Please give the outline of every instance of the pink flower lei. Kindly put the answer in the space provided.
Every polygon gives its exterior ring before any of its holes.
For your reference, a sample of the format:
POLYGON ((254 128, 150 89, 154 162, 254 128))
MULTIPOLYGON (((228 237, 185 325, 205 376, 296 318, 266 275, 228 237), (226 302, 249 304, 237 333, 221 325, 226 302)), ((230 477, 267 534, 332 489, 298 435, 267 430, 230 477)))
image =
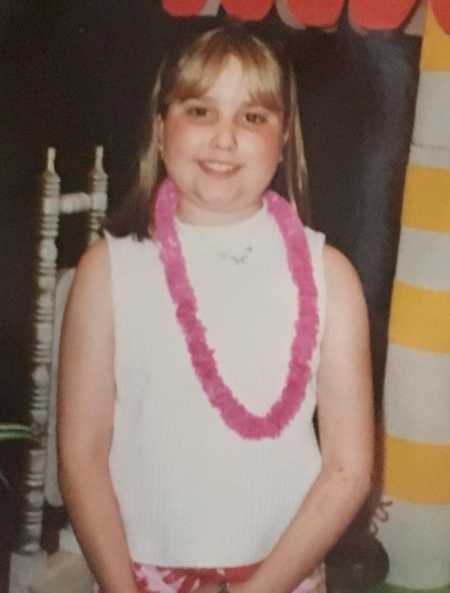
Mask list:
POLYGON ((198 318, 196 298, 187 274, 187 270, 175 224, 177 197, 176 189, 171 179, 165 179, 158 190, 155 207, 155 238, 160 244, 160 258, 163 265, 169 292, 176 308, 176 316, 184 334, 193 367, 209 401, 219 412, 227 425, 245 439, 277 438, 299 410, 304 398, 310 375, 310 362, 316 344, 318 327, 317 294, 309 251, 303 226, 295 211, 287 201, 274 192, 268 191, 264 197, 269 211, 276 221, 285 244, 289 269, 297 291, 297 318, 295 324, 295 335, 292 342, 287 376, 281 394, 265 415, 255 415, 237 400, 220 375, 211 349, 206 340, 206 330, 198 318))

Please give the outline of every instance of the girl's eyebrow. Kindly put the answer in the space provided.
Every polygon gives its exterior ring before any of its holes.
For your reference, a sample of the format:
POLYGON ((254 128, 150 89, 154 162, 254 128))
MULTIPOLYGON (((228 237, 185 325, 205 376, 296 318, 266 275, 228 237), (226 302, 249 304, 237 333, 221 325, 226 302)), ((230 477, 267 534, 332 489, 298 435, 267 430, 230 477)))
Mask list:
MULTIPOLYGON (((183 99, 183 101, 203 101, 214 104, 218 103, 217 99, 207 94, 196 96, 189 96, 183 99)), ((242 102, 239 106, 239 108, 258 108, 265 109, 273 111, 273 109, 269 108, 263 104, 255 100, 250 100, 242 102)))
POLYGON ((283 108, 271 107, 260 102, 256 101, 247 101, 249 102, 244 102, 242 105, 243 108, 260 109, 270 112, 275 113, 285 113, 285 110, 283 108))
POLYGON ((206 95, 199 95, 197 96, 188 96, 182 99, 183 102, 188 101, 205 101, 209 103, 215 103, 216 101, 213 97, 206 95))
POLYGON ((272 110, 270 109, 262 103, 254 100, 250 100, 243 103, 242 104, 243 107, 248 108, 259 108, 267 110, 272 110))
MULTIPOLYGON (((270 107, 254 99, 250 99, 243 102, 239 105, 239 109, 260 109, 271 112, 276 113, 285 113, 285 109, 279 108, 270 107)), ((188 96, 180 101, 182 103, 189 101, 198 101, 207 103, 211 105, 217 105, 218 102, 216 98, 212 96, 207 94, 195 96, 188 96)))

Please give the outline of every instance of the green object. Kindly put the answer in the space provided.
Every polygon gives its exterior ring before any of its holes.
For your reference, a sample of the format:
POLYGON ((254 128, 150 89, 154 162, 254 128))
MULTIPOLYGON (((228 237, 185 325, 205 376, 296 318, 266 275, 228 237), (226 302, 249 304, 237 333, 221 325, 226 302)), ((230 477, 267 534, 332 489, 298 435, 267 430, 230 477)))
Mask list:
POLYGON ((377 593, 450 593, 450 585, 444 587, 431 589, 414 589, 401 587, 388 584, 390 583, 386 583, 377 589, 377 593))
POLYGON ((6 441, 18 439, 31 438, 31 431, 29 427, 21 424, 9 423, 0 423, 0 441, 6 441))

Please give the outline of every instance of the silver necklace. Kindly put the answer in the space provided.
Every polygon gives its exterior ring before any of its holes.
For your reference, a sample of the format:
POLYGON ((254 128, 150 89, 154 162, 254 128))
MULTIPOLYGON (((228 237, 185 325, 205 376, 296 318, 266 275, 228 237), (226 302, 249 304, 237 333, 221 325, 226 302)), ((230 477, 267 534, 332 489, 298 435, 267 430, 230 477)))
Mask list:
POLYGON ((222 259, 230 262, 236 265, 241 265, 246 263, 253 252, 253 247, 250 243, 239 250, 234 252, 228 251, 223 250, 219 251, 218 256, 222 259))

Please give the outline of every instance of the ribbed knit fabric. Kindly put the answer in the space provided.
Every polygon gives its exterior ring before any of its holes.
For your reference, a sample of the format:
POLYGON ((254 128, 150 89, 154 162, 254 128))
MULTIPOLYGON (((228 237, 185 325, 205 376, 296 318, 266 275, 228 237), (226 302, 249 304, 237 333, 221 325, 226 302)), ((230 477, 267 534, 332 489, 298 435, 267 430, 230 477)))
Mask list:
MULTIPOLYGON (((226 425, 206 397, 192 367, 183 335, 174 314, 174 307, 167 290, 157 244, 147 240, 139 243, 130 237, 117 239, 107 236, 110 253, 116 349, 115 369, 117 393, 110 467, 126 530, 131 554, 135 561, 162 566, 209 567, 249 565, 265 557, 294 515, 320 469, 320 456, 311 420, 316 403, 315 378, 319 358, 317 348, 312 361, 312 379, 299 412, 277 439, 245 440, 226 425)), ((287 266, 285 248, 274 221, 264 206, 255 216, 236 224, 218 227, 197 226, 176 222, 188 271, 197 299, 200 319, 206 327, 208 344, 214 349, 219 370, 237 398, 253 413, 265 413, 279 396, 285 381, 296 314, 296 293, 287 266)), ((308 229, 307 234, 319 296, 320 334, 324 324, 323 236, 308 229)))

